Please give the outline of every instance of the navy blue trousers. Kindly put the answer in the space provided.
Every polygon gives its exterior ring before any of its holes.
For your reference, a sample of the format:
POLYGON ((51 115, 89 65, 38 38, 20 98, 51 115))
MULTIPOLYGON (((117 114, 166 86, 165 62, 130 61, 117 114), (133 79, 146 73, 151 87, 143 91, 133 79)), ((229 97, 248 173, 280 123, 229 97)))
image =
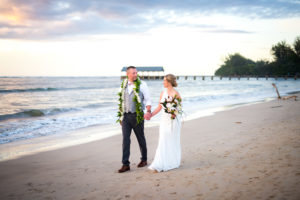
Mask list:
POLYGON ((129 158, 130 156, 130 148, 131 140, 130 138, 132 130, 133 130, 135 134, 138 141, 139 146, 141 154, 141 161, 147 161, 147 152, 146 141, 144 133, 144 120, 139 124, 137 126, 136 113, 124 113, 124 117, 122 123, 122 129, 123 141, 122 148, 123 152, 122 157, 122 161, 123 165, 125 165, 129 166, 130 164, 129 158))

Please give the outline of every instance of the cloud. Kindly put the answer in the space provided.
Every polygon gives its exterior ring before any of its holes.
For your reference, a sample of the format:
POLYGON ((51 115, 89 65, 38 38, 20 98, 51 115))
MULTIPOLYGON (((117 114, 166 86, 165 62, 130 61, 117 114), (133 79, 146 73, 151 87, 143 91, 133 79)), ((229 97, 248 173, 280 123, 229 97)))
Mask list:
POLYGON ((215 28, 207 31, 218 33, 222 32, 241 33, 250 33, 246 30, 235 30, 219 29, 217 24, 213 25, 201 24, 186 24, 170 20, 172 17, 179 18, 184 15, 208 15, 219 14, 232 15, 240 17, 261 19, 299 17, 300 15, 300 0, 275 0, 271 1, 259 0, 232 0, 228 1, 214 0, 207 1, 201 0, 140 0, 125 0, 121 1, 117 0, 91 0, 87 1, 77 0, 46 0, 42 1, 30 0, 2 0, 0 3, 0 38, 42 39, 64 36, 95 34, 108 34, 131 33, 144 32, 152 28, 165 25, 174 26, 191 26, 206 30, 204 29, 215 28))
POLYGON ((252 32, 243 30, 239 30, 223 29, 212 29, 214 30, 209 30, 205 32, 216 33, 224 33, 239 34, 250 34, 254 32, 252 32))

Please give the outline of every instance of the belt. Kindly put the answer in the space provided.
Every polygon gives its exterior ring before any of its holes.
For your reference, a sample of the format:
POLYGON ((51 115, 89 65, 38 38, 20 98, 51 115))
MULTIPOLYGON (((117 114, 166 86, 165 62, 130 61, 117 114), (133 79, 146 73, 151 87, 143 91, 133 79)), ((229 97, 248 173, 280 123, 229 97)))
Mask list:
POLYGON ((125 112, 125 114, 136 114, 136 112, 125 112))

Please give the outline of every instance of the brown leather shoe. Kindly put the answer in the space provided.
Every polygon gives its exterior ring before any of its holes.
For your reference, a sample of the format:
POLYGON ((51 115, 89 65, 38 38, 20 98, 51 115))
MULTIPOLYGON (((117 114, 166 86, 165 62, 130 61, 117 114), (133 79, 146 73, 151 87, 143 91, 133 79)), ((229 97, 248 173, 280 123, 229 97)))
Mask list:
POLYGON ((121 167, 122 168, 117 171, 120 173, 122 173, 130 170, 130 166, 124 165, 121 167))
POLYGON ((147 165, 147 161, 141 161, 138 165, 137 167, 139 168, 143 167, 147 165))

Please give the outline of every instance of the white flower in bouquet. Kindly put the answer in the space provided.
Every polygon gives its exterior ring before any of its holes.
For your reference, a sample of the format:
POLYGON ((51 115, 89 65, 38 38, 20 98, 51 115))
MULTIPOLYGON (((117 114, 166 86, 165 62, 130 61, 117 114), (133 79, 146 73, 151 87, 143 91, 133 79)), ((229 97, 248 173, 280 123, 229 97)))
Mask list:
POLYGON ((168 103, 166 104, 167 108, 171 108, 171 103, 168 103))

